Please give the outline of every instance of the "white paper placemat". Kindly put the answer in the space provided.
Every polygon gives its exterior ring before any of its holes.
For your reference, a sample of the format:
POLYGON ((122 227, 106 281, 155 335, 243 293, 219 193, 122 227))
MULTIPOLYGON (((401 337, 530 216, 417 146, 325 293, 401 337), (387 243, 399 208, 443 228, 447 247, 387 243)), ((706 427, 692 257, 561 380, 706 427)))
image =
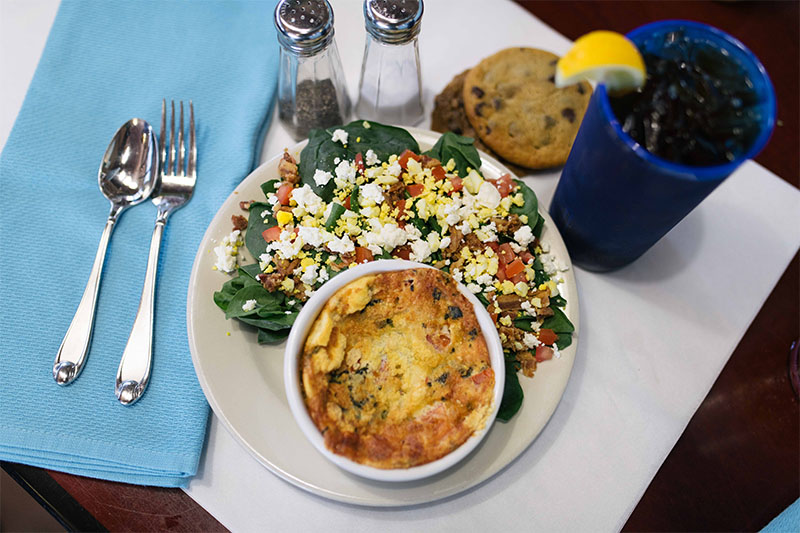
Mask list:
MULTIPOLYGON (((646 255, 628 268, 606 275, 576 270, 581 306, 581 335, 573 374, 553 418, 529 449, 503 472, 473 490, 441 502, 404 509, 366 509, 327 501, 299 490, 262 468, 213 418, 201 471, 185 491, 232 531, 305 531, 318 528, 333 531, 509 530, 602 531, 620 530, 800 244, 800 192, 754 162, 746 163, 646 255)), ((434 97, 453 76, 499 49, 514 45, 535 46, 563 54, 570 42, 511 2, 471 0, 427 0, 419 46, 428 111, 434 97)), ((42 49, 58 2, 6 0, 0 3, 0 100, 4 107, 0 123, 0 146, 4 143, 42 49)), ((364 40, 361 0, 333 0, 337 39, 351 94, 355 98, 364 40)), ((265 139, 263 160, 294 143, 275 121, 265 139)), ((526 178, 546 206, 556 185, 557 172, 526 178)))

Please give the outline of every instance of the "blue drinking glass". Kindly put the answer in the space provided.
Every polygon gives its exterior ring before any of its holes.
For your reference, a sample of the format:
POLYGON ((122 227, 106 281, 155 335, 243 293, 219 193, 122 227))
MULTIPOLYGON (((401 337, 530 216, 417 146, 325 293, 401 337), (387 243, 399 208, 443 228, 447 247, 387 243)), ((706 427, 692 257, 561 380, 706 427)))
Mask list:
POLYGON ((714 166, 685 166, 654 156, 622 130, 620 122, 613 112, 604 84, 598 85, 591 98, 585 115, 556 189, 549 211, 564 239, 573 262, 587 270, 610 271, 631 263, 645 252, 681 220, 743 162, 756 156, 767 143, 775 124, 776 104, 774 90, 767 72, 756 56, 739 41, 721 30, 696 22, 681 20, 665 20, 639 27, 626 36, 644 52, 657 52, 663 41, 660 36, 681 28, 692 41, 709 42, 729 54, 740 63, 752 82, 758 103, 755 108, 759 117, 759 133, 749 149, 732 161, 714 166))

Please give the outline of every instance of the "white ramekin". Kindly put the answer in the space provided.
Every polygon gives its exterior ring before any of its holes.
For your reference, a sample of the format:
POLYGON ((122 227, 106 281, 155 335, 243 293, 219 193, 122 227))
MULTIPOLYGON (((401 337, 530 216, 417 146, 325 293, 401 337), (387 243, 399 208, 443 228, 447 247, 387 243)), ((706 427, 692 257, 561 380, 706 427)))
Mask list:
POLYGON ((375 480, 396 482, 418 480, 441 472, 453 466, 469 454, 481 441, 493 425, 503 394, 505 378, 505 366, 502 346, 495 325, 482 303, 464 285, 458 284, 459 289, 473 306, 487 346, 495 378, 493 397, 493 408, 484 428, 472 436, 458 448, 441 458, 426 464, 405 469, 381 469, 357 463, 343 456, 335 454, 326 448, 323 437, 311 419, 303 400, 299 361, 308 331, 324 305, 333 294, 347 284, 363 276, 376 273, 414 268, 434 268, 429 265, 405 260, 379 260, 359 265, 337 275, 323 285, 305 304, 295 320, 286 344, 284 360, 284 379, 287 398, 292 414, 305 435, 320 453, 342 469, 357 475, 375 480))

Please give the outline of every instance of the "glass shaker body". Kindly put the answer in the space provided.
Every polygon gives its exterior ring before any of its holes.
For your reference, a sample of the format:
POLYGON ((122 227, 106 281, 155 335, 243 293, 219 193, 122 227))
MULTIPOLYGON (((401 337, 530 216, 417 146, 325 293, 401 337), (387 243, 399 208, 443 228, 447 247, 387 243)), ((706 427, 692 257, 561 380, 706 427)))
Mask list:
POLYGON ((310 130, 316 128, 325 128, 342 124, 350 118, 351 106, 342 71, 341 61, 333 35, 333 12, 327 0, 281 0, 276 8, 275 20, 280 48, 278 92, 278 118, 296 140, 307 137, 310 130))
POLYGON ((410 126, 418 123, 425 117, 422 102, 422 86, 418 42, 423 6, 422 0, 364 0, 365 27, 367 32, 359 88, 359 97, 356 106, 356 117, 385 123, 410 126))
POLYGON ((422 97, 418 43, 416 38, 401 44, 391 44, 382 42, 367 33, 359 89, 359 97, 356 109, 356 115, 361 118, 392 124, 405 125, 415 125, 423 119, 424 113, 422 97))

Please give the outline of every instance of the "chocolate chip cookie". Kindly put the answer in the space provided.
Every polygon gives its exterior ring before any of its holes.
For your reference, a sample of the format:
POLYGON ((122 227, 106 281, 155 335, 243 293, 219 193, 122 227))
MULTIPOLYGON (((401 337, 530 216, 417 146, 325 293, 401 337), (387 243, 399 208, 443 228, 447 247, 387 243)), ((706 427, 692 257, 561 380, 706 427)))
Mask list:
POLYGON ((495 152, 509 161, 530 168, 545 168, 563 164, 566 160, 591 96, 591 86, 585 82, 559 90, 554 85, 555 66, 559 57, 549 52, 531 48, 518 47, 503 50, 483 60, 465 75, 462 95, 465 113, 481 140, 495 152))
POLYGON ((475 139, 474 145, 479 150, 483 151, 499 160, 518 176, 524 176, 528 172, 523 168, 504 160, 481 141, 468 119, 464 109, 463 94, 464 79, 470 70, 466 70, 453 78, 443 90, 435 99, 432 120, 431 129, 441 133, 449 131, 457 134, 475 139))

